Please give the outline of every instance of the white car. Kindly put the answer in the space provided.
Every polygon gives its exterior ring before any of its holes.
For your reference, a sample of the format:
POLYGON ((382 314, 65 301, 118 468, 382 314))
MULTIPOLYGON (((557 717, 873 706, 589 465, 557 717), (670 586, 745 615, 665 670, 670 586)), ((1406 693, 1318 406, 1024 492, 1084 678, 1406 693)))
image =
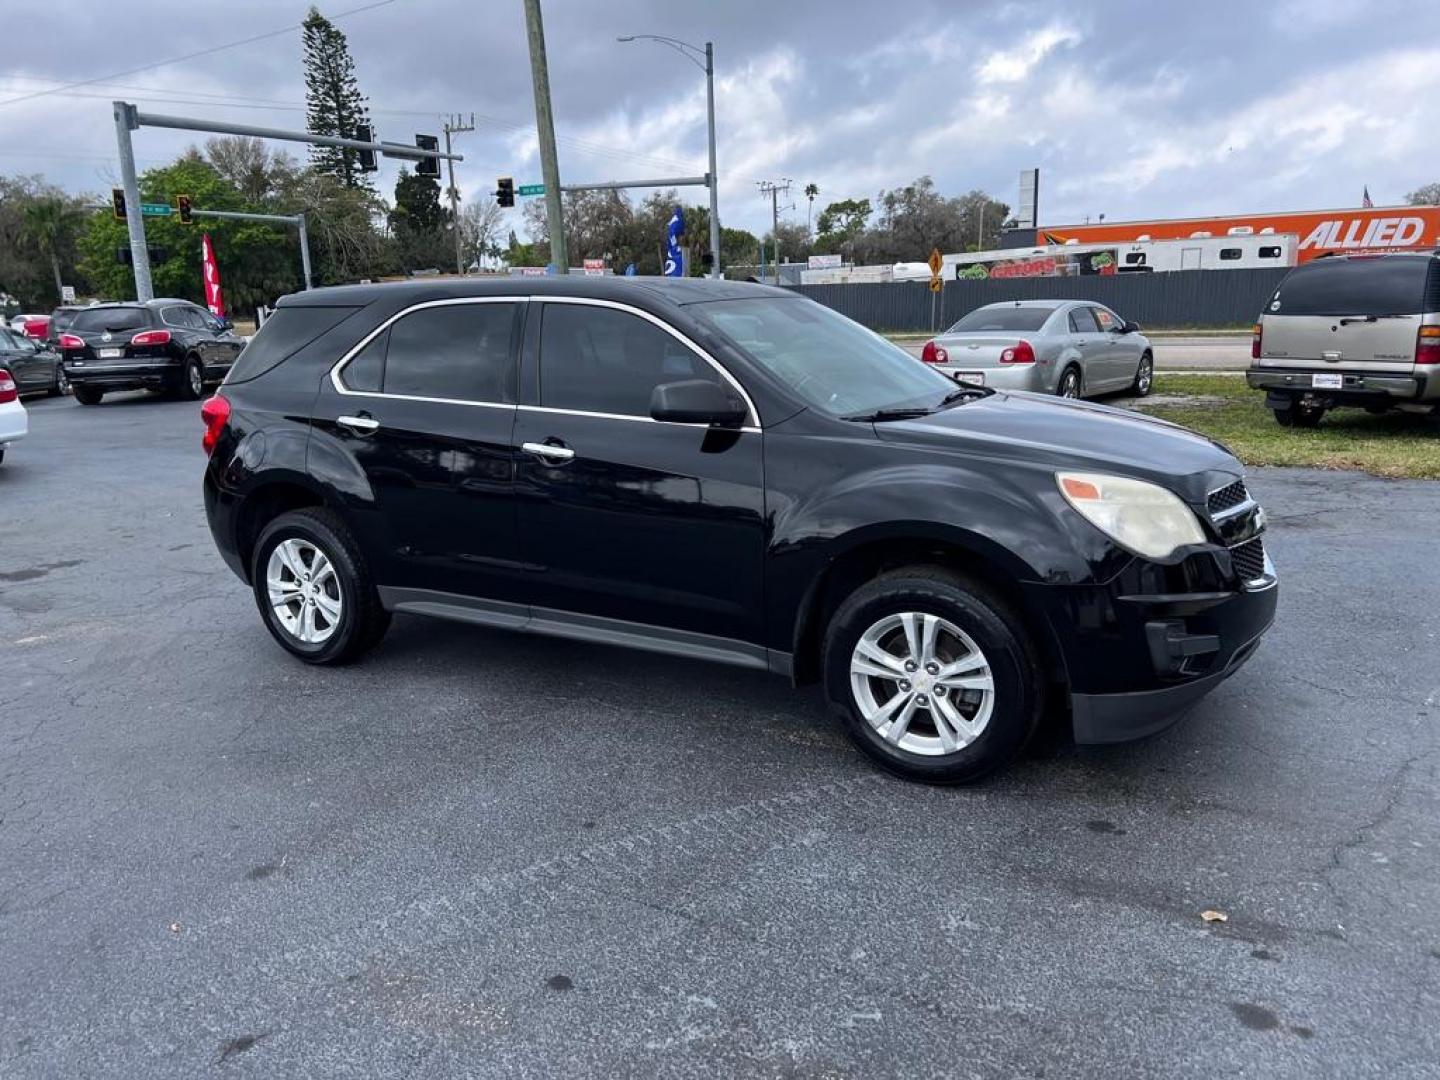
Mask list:
POLYGON ((28 432, 28 416, 25 408, 19 399, 18 386, 8 370, 0 367, 0 463, 3 461, 8 444, 26 436, 28 432))

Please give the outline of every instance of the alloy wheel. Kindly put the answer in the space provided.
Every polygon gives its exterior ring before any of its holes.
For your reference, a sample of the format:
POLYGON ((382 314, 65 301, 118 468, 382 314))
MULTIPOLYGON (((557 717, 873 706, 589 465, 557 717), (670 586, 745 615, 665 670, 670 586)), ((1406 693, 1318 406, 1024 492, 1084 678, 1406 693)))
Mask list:
POLYGON ((338 627, 343 611, 343 599, 334 566, 324 552, 311 542, 300 538, 290 538, 281 541, 272 551, 267 564, 266 579, 268 598, 277 620, 284 630, 299 642, 309 645, 318 645, 329 639, 338 627))
POLYGON ((1064 398, 1078 399, 1080 395, 1080 381, 1079 376, 1073 369, 1066 372, 1062 377, 1060 388, 1060 396, 1064 398))
POLYGON ((203 372, 199 364, 193 363, 188 368, 187 375, 191 392, 194 397, 198 398, 203 392, 203 372))
POLYGON ((1153 378, 1153 361, 1147 357, 1142 359, 1139 374, 1137 380, 1137 389, 1141 395, 1148 394, 1153 378))
POLYGON ((906 612, 884 616, 863 633, 853 649, 850 666, 852 696, 863 718, 885 742, 901 750, 928 756, 948 755, 966 748, 983 734, 991 718, 996 697, 990 663, 974 640, 950 621, 929 613, 906 612))
POLYGON ((62 366, 57 365, 56 369, 55 386, 55 394, 62 396, 68 393, 70 389, 68 377, 62 366))

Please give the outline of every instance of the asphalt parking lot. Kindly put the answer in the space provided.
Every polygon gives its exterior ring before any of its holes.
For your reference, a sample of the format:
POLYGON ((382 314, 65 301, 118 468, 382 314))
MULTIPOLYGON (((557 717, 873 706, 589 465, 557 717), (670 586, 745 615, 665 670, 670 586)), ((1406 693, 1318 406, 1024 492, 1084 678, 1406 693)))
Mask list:
POLYGON ((751 672, 402 617, 369 660, 347 669, 310 670, 282 654, 212 547, 200 500, 201 426, 195 405, 121 394, 92 410, 61 399, 31 405, 31 436, 0 465, 0 1077, 652 1075, 679 1076, 1435 1076, 1440 1069, 1440 577, 1434 568, 1440 485, 1307 470, 1262 470, 1251 485, 1268 510, 1282 591, 1279 621, 1251 664, 1168 733, 1137 746, 1029 757, 1001 778, 972 789, 931 790, 878 775, 850 749, 813 694, 751 672))

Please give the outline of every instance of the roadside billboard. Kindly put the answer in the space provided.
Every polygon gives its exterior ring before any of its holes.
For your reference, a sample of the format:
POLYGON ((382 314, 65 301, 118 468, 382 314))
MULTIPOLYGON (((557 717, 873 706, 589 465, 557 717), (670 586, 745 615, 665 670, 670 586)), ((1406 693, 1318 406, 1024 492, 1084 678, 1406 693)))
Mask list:
POLYGON ((1297 261, 1302 263, 1327 254, 1343 252, 1381 252, 1400 249, 1440 247, 1440 206, 1403 206, 1225 216, 1206 218, 1163 219, 1095 224, 1048 226, 1038 230, 1037 244, 1094 243, 1128 243, 1143 240, 1157 240, 1293 233, 1299 237, 1297 261))
POLYGON ((974 280, 1031 277, 1110 275, 1117 272, 1117 250, 1108 248, 1078 252, 1054 252, 1021 254, 1013 257, 990 257, 968 261, 961 255, 955 263, 954 277, 958 280, 974 280))

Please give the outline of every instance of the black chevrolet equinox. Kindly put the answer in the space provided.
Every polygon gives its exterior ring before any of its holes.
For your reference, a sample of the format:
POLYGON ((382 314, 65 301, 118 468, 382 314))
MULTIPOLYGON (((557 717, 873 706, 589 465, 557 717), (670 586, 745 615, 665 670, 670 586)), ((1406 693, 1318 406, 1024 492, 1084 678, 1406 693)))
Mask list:
POLYGON ((396 611, 720 661, 818 682, 856 745, 880 765, 915 779, 969 781, 1012 760, 1046 716, 1065 715, 1078 743, 1112 742, 1153 733, 1245 663, 1275 615, 1277 578, 1263 545, 1264 513, 1247 492, 1240 463, 1219 445, 1177 426, 1098 405, 958 384, 834 311, 781 289, 709 280, 577 278, 448 280, 324 289, 284 298, 202 411, 209 462, 203 487, 210 526, 224 559, 252 588, 263 621, 283 648, 310 664, 349 661, 376 645, 396 611))

